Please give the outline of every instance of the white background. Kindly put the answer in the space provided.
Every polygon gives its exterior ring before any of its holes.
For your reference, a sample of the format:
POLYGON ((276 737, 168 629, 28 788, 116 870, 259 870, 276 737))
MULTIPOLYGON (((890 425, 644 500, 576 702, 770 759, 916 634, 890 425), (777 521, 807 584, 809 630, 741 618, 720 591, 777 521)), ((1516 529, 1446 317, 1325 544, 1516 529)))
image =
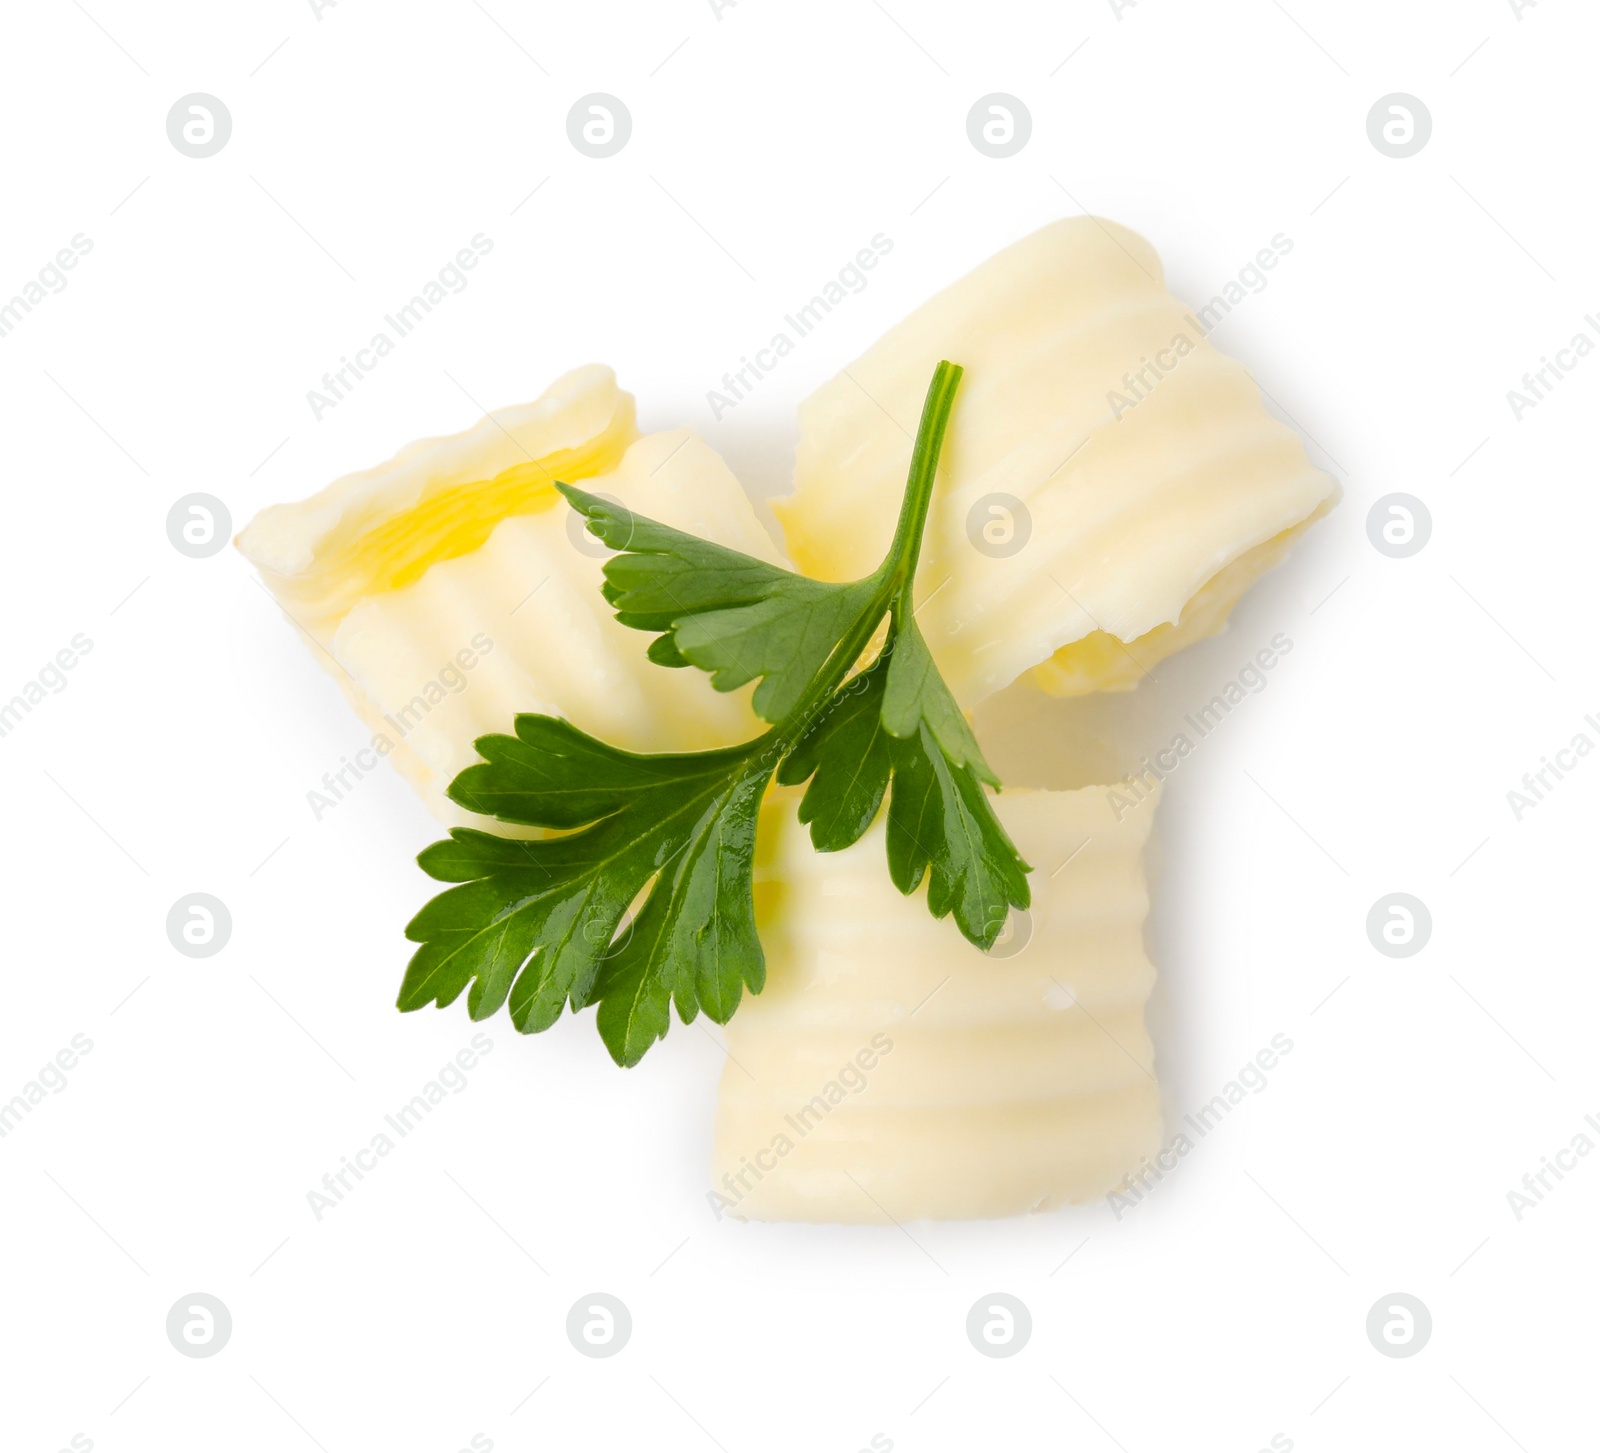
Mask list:
POLYGON ((0 1023, 0 1097, 10 1097, 78 1033, 95 1047, 0 1145, 0 1443, 8 1450, 301 1450, 453 1453, 478 1434, 499 1449, 835 1450, 1030 1447, 1181 1449, 1571 1449, 1591 1437, 1599 1156, 1516 1220, 1506 1195, 1598 1113, 1591 758, 1518 823, 1505 794, 1600 709, 1592 646, 1595 357, 1517 422, 1504 396, 1596 308, 1593 68, 1600 23, 1577 2, 1255 0, 946 4, 845 0, 536 5, 523 0, 213 4, 52 0, 5 13, 3 297, 83 232, 94 249, 0 346, 5 527, 0 697, 9 698, 79 631, 94 650, 0 745, 5 812, 6 1005, 0 1023), (170 504, 197 489, 225 499, 235 524, 425 434, 457 430, 590 359, 614 364, 648 427, 697 426, 760 495, 784 489, 797 401, 934 289, 1034 226, 1089 208, 1150 237, 1179 296, 1202 303, 1281 231, 1294 251, 1213 337, 1248 364, 1346 487, 1343 505, 1239 611, 1231 631, 1161 673, 1172 715, 1196 707, 1278 630, 1295 650, 1171 782, 1152 944, 1165 984, 1153 1024, 1174 1114, 1202 1104, 1278 1032, 1295 1044, 1268 1082, 1120 1222, 1105 1206, 1001 1223, 843 1229, 717 1223, 704 1200, 718 1045, 681 1026, 632 1073, 612 1067, 586 1017, 533 1040, 490 1022, 493 1051, 451 1100, 319 1223, 306 1195, 471 1038, 464 1010, 396 1015, 404 922, 430 891, 411 859, 436 831, 407 788, 385 771, 316 823, 305 796, 366 734, 234 551, 191 561, 166 541, 170 504), (879 231, 895 244, 870 281, 719 423, 704 394, 879 231), (305 393, 479 231, 495 244, 470 281, 319 423, 305 393), (632 1308, 633 1341, 610 1361, 580 1358, 563 1333, 568 1306, 602 1289, 632 1308), (980 1358, 963 1332, 969 1305, 1001 1289, 1031 1306, 1033 1341, 1011 1360, 980 1358), (163 930, 169 905, 198 889, 230 905, 234 936, 215 959, 180 958, 163 930), (1398 889, 1430 905, 1434 937, 1414 959, 1381 958, 1363 930, 1369 906, 1398 889), (591 90, 624 98, 635 132, 619 156, 595 162, 567 142, 567 108, 591 90), (990 161, 967 142, 966 111, 992 90, 1023 98, 1035 131, 1018 157, 990 161), (215 1358, 180 1358, 163 1331, 169 1306, 193 1290, 223 1299, 235 1331, 215 1358), (1388 560, 1367 542, 1366 511, 1393 490, 1426 500, 1434 536, 1413 559, 1388 560), (1363 1330, 1370 1305, 1397 1290, 1426 1302, 1435 1331, 1415 1358, 1380 1357, 1363 1330), (1367 111, 1394 90, 1421 96, 1435 121, 1428 147, 1397 162, 1368 143, 1367 111), (166 112, 193 90, 223 98, 235 129, 219 155, 195 161, 168 144, 166 112))

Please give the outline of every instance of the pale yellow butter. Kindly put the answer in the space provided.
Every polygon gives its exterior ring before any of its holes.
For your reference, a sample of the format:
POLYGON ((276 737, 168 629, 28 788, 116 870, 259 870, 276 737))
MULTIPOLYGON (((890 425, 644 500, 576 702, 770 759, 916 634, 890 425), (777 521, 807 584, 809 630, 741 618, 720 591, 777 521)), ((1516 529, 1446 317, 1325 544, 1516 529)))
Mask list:
POLYGON ((553 713, 613 745, 636 751, 689 751, 730 744, 758 734, 763 727, 748 707, 749 690, 718 694, 700 671, 663 669, 646 659, 651 635, 620 625, 601 593, 604 550, 553 487, 556 478, 611 497, 648 517, 778 564, 780 558, 741 488, 719 456, 687 429, 637 437, 632 397, 618 390, 610 370, 596 367, 568 374, 534 404, 500 412, 461 435, 412 445, 381 468, 340 480, 312 499, 263 511, 237 541, 287 612, 300 624, 388 756, 443 822, 481 825, 512 836, 519 830, 466 815, 444 795, 453 776, 479 759, 473 744, 478 735, 509 731, 518 712, 553 713))
POLYGON ((1003 250, 930 299, 802 403, 794 494, 774 506, 799 569, 827 579, 852 579, 872 569, 892 534, 921 404, 935 365, 943 357, 966 369, 944 449, 918 577, 919 623, 954 694, 968 710, 1030 670, 1043 688, 1061 694, 1131 689, 1160 658, 1220 629, 1234 603, 1306 524, 1330 506, 1339 492, 1332 477, 1312 466, 1296 433, 1269 415, 1246 368, 1214 348, 1187 307, 1166 291, 1159 259, 1146 241, 1114 223, 1083 216, 1054 223, 1003 250))
POLYGON ((849 850, 819 855, 786 802, 772 802, 764 816, 757 888, 758 922, 768 961, 768 986, 729 1022, 716 1125, 713 1203, 719 1214, 758 1219, 887 1223, 887 1219, 997 1217, 1106 1195, 1161 1145, 1161 1109, 1144 1009, 1156 977, 1142 942, 1148 899, 1143 865, 1156 797, 1119 816, 1104 788, 1070 792, 1007 791, 994 800, 1000 819, 1034 869, 1032 909, 989 956, 970 945, 950 921, 931 918, 923 891, 902 897, 886 873, 882 819, 849 850))

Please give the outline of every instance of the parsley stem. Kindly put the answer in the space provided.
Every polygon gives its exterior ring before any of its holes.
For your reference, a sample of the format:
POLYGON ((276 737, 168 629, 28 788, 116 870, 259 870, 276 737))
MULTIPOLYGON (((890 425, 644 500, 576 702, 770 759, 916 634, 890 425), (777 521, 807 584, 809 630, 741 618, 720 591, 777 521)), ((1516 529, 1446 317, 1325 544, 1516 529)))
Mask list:
POLYGON ((900 588, 909 588, 917 565, 943 442, 963 370, 961 366, 941 360, 930 382, 914 443, 909 477, 895 534, 885 566, 899 593, 900 588))
POLYGON ((914 442, 908 480, 893 541, 874 578, 878 586, 870 604, 837 647, 788 716, 757 741, 785 751, 802 737, 848 675, 874 637, 886 611, 909 609, 910 596, 937 472, 938 461, 963 368, 947 361, 940 361, 930 382, 914 442))

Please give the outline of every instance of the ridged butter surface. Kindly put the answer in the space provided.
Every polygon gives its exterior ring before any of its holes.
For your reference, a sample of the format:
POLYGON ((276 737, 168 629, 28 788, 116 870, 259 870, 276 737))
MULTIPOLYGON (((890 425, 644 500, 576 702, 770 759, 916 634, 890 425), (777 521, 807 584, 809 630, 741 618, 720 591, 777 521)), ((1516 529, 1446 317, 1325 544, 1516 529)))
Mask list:
MULTIPOLYGON (((762 725, 748 707, 749 692, 717 693, 699 671, 666 669, 646 659, 652 635, 620 625, 601 592, 605 548, 577 528, 574 513, 562 500, 556 509, 504 519, 478 550, 434 565, 414 585, 365 599, 340 623, 331 643, 332 655, 355 684, 374 728, 400 741, 395 759, 445 821, 470 820, 443 795, 453 775, 479 759, 472 742, 482 734, 511 731, 514 716, 523 712, 559 715, 610 744, 638 752, 682 752, 727 745, 759 734, 762 725), (450 690, 428 692, 464 648, 476 658, 470 669, 455 672, 450 690)), ((617 469, 584 482, 584 488, 611 496, 643 515, 777 563, 776 552, 741 489, 718 455, 686 429, 643 437, 630 447, 617 469)))
POLYGON ((561 503, 553 481, 577 482, 614 468, 637 435, 633 397, 620 389, 610 368, 591 364, 562 376, 534 402, 498 410, 459 434, 413 441, 380 466, 343 476, 307 499, 264 508, 240 534, 236 542, 288 614, 323 646, 346 613, 362 598, 411 583, 438 561, 466 554, 481 545, 498 522, 509 515, 547 510, 561 503))
POLYGON ((1052 224, 1000 252, 926 302, 801 405, 795 493, 774 505, 798 569, 830 579, 853 579, 872 569, 892 534, 922 400, 936 363, 946 358, 966 368, 946 441, 919 574, 919 622, 954 693, 968 709, 1035 667, 1040 685, 1059 694, 1134 687, 1155 660, 1221 628, 1230 607, 1302 526, 1333 502, 1336 481, 1310 464, 1297 434, 1268 414, 1247 369, 1211 346, 1197 318, 1165 288, 1160 260, 1146 241, 1114 223, 1081 216, 1052 224))
POLYGON ((343 478, 309 500, 264 510, 238 540, 288 614, 299 622, 386 754, 445 823, 473 822, 510 836, 526 831, 474 818, 447 800, 446 789, 455 774, 479 759, 472 743, 481 735, 511 731, 517 713, 552 713, 617 746, 640 752, 690 751, 735 743, 763 729, 748 707, 749 689, 718 694, 701 671, 664 669, 646 659, 651 635, 622 626, 601 594, 605 550, 553 487, 557 477, 611 498, 649 517, 777 564, 782 561, 741 488, 721 458, 688 429, 636 437, 632 397, 618 390, 611 370, 593 366, 563 377, 535 403, 501 411, 460 435, 413 443, 380 468, 343 478))
POLYGON ((1142 939, 1148 901, 1143 863, 1156 798, 1118 817, 1103 787, 1073 792, 1007 791, 995 799, 1000 818, 1033 868, 1033 908, 988 956, 968 944, 951 921, 931 918, 922 892, 904 898, 887 877, 882 820, 854 847, 832 855, 815 853, 790 801, 772 801, 764 819, 756 898, 769 982, 729 1023, 716 1126, 714 1184, 722 1214, 758 1219, 855 1222, 1004 1216, 1107 1194, 1160 1145, 1161 1111, 1144 1008, 1155 979, 1142 939))

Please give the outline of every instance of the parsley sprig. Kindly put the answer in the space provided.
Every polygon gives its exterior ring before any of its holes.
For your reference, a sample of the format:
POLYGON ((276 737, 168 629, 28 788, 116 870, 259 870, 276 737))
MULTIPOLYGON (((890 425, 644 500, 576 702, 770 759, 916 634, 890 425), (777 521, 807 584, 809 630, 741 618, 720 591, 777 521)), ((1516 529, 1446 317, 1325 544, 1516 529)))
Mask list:
POLYGON ((609 746, 555 716, 519 714, 512 735, 487 735, 474 744, 483 760, 455 777, 448 795, 470 811, 560 834, 526 842, 462 827, 418 856, 425 873, 454 886, 429 901, 405 931, 418 944, 398 996, 400 1010, 449 1005, 466 990, 469 1015, 482 1020, 507 1005, 518 1031, 546 1030, 566 1009, 597 1005, 597 1028, 616 1062, 631 1067, 667 1032, 672 1005, 687 1024, 701 1011, 720 1024, 765 983, 765 961, 755 922, 752 879, 759 807, 773 777, 788 786, 810 781, 798 810, 818 851, 840 850, 862 837, 888 794, 887 853, 891 880, 907 895, 928 878, 927 905, 982 949, 991 948, 1011 908, 1029 906, 1029 870, 998 821, 984 786, 1000 787, 916 625, 912 588, 943 440, 962 369, 941 361, 926 396, 895 536, 879 568, 862 580, 839 584, 817 581, 664 526, 569 485, 558 486, 595 536, 618 553, 605 564, 603 593, 623 624, 657 634, 648 654, 661 667, 703 669, 722 692, 757 681, 751 704, 771 729, 738 746, 688 754, 640 755, 609 746), (857 669, 888 617, 883 643, 869 666, 857 669))

